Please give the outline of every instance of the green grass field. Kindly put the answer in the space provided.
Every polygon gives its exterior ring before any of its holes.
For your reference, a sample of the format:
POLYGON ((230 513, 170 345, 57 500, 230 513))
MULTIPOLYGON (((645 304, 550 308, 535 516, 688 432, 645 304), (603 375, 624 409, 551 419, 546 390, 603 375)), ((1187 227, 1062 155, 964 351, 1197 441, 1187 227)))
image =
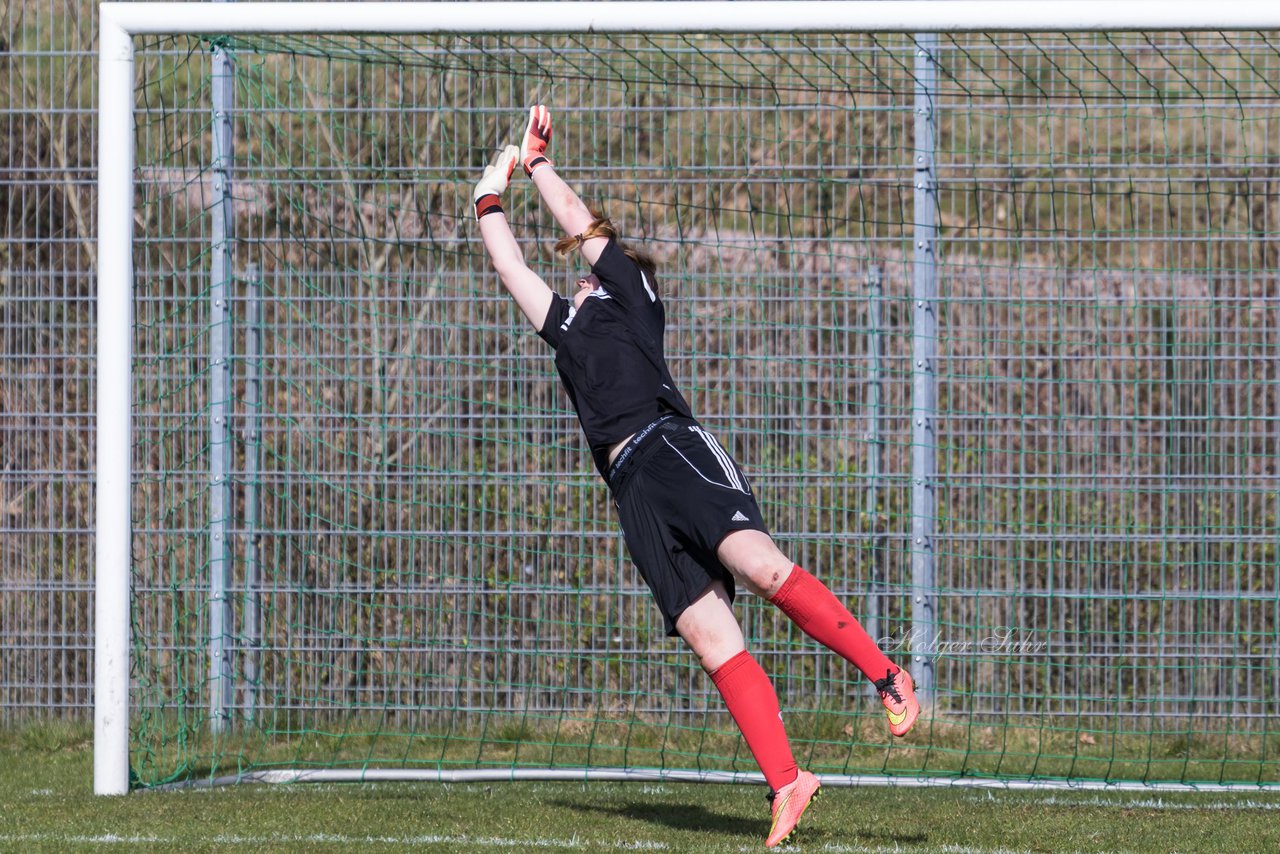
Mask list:
MULTIPOLYGON (((86 728, 43 725, 0 733, 0 851, 76 851, 106 848, 199 851, 342 851, 418 850, 463 852, 518 851, 630 851, 717 852, 762 851, 768 823, 763 788, 724 785, 529 783, 457 785, 428 784, 250 785, 217 789, 138 793, 127 797, 103 798, 92 795, 92 749, 86 728)), ((822 852, 1273 852, 1280 849, 1280 793, 1013 792, 966 789, 828 788, 784 850, 822 852)))

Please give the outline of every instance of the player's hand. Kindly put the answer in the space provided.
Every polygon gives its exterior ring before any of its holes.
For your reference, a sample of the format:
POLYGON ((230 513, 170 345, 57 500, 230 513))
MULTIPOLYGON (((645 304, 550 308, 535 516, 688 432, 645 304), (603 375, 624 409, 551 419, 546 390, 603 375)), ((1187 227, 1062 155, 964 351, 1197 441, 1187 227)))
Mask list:
POLYGON ((500 195, 507 187, 517 161, 520 155, 519 150, 513 145, 507 145, 495 157, 492 163, 485 167, 482 177, 476 185, 472 200, 477 200, 484 195, 500 195))
POLYGON ((508 145, 501 150, 490 165, 486 166, 481 178, 476 184, 473 195, 473 201, 476 205, 477 220, 487 212, 491 212, 495 209, 501 210, 497 199, 506 188, 520 155, 519 149, 513 145, 508 145), (482 200, 486 197, 494 197, 481 205, 482 200))
POLYGON ((520 150, 521 161, 526 174, 531 176, 535 169, 544 165, 551 165, 546 153, 552 137, 552 122, 550 112, 545 105, 536 105, 530 109, 530 120, 520 150))

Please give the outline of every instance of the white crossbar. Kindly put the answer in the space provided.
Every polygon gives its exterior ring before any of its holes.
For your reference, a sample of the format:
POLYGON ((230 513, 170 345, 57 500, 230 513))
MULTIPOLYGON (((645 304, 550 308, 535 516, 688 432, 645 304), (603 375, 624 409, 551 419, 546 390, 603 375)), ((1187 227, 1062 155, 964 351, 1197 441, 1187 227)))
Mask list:
POLYGON ((714 2, 414 3, 319 3, 303 7, 295 3, 237 3, 232 7, 206 3, 102 3, 102 21, 133 34, 350 33, 503 32, 507 33, 674 32, 735 33, 758 32, 931 32, 1197 30, 1273 29, 1280 25, 1280 4, 1270 0, 1224 0, 1218 3, 1148 0, 957 0, 852 0, 848 2, 727 2, 714 2))

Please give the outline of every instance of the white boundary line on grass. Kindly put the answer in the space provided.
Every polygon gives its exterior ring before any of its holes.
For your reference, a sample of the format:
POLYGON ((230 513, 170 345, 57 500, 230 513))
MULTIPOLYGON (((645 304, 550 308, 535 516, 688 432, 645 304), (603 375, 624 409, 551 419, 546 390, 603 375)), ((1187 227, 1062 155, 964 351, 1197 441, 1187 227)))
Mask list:
MULTIPOLYGON (((1280 800, 1268 801, 1245 800, 1241 801, 1170 801, 1160 797, 1127 799, 1121 798, 1108 798, 1097 795, 1087 798, 1066 798, 1054 793, 1046 794, 1032 793, 1027 800, 1039 806, 1086 806, 1166 810, 1206 809, 1236 811, 1251 810, 1280 811, 1280 800)), ((996 802, 997 798, 990 792, 972 794, 967 801, 985 803, 996 802)))

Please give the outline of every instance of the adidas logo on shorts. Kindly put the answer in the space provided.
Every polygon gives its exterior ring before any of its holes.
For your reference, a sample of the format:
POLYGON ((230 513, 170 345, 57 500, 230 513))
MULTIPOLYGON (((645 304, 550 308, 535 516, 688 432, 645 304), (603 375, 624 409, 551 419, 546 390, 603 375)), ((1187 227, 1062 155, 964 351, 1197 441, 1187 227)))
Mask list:
POLYGON ((739 522, 742 521, 749 521, 748 517, 740 511, 735 511, 734 515, 731 517, 731 521, 739 522))

